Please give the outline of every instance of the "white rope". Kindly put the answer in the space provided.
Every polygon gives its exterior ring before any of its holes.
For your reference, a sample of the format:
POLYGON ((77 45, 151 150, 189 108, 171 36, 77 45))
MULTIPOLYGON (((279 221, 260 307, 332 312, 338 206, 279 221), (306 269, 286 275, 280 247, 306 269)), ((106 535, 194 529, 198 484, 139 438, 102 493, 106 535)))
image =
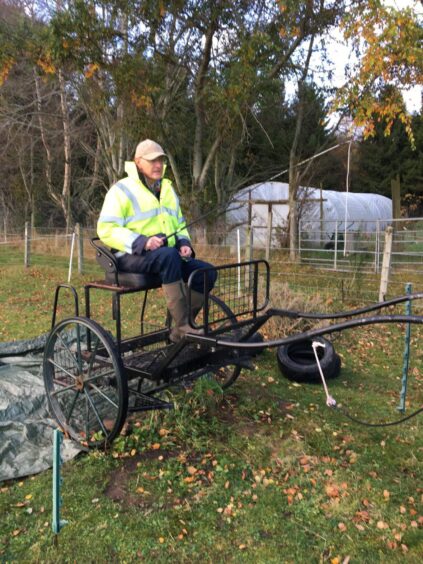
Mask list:
POLYGON ((346 190, 345 209, 344 232, 344 257, 346 256, 347 244, 347 227, 348 211, 349 189, 349 182, 350 160, 350 155, 352 142, 349 140, 348 151, 347 163, 346 184, 346 190))
MULTIPOLYGON (((322 156, 322 155, 342 146, 349 142, 349 146, 351 146, 351 140, 347 141, 345 141, 325 150, 322 151, 296 164, 295 167, 299 167, 316 158, 322 156)), ((271 181, 280 176, 288 172, 289 172, 289 168, 288 168, 284 170, 271 177, 270 179, 266 180, 266 182, 267 182, 271 181)), ((261 183, 264 184, 265 182, 261 183)))
POLYGON ((321 347, 325 348, 326 346, 325 344, 318 341, 313 341, 312 346, 316 361, 322 381, 326 396, 326 405, 329 407, 334 407, 337 405, 336 401, 329 393, 319 359, 316 351, 317 347, 321 347))

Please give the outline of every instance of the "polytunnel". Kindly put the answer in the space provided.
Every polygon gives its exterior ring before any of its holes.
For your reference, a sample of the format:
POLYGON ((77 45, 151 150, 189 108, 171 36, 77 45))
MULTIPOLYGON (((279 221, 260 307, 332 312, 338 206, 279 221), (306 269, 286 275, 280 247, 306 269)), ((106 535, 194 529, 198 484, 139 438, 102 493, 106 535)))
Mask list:
MULTIPOLYGON (((300 187, 298 198, 298 214, 301 232, 306 234, 307 239, 323 245, 332 239, 335 232, 344 233, 384 231, 392 220, 392 200, 382 195, 365 193, 340 192, 309 187, 300 187)), ((242 244, 245 240, 247 227, 250 222, 254 232, 254 246, 265 246, 268 238, 267 231, 271 212, 272 232, 272 246, 280 245, 281 235, 287 230, 289 206, 288 207, 289 184, 280 182, 263 182, 245 188, 237 193, 226 214, 227 227, 231 230, 230 242, 235 242, 236 230, 240 230, 242 244)))

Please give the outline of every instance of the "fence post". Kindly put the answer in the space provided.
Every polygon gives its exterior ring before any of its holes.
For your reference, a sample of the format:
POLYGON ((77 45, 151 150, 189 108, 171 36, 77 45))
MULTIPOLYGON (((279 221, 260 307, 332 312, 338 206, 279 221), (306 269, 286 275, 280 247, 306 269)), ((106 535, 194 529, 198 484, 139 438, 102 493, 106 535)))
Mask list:
POLYGON ((72 267, 74 250, 75 242, 75 231, 72 233, 71 240, 70 258, 69 261, 68 279, 68 283, 70 283, 72 274, 72 267))
POLYGON ((266 253, 265 257, 268 262, 270 257, 270 253, 272 234, 272 203, 268 204, 268 223, 267 221, 268 229, 267 234, 266 249, 266 253))
POLYGON ((301 261, 301 256, 302 240, 302 236, 301 238, 302 232, 302 221, 303 220, 299 219, 298 226, 298 258, 300 263, 301 261))
POLYGON ((79 274, 83 274, 83 265, 84 261, 83 250, 83 230, 80 224, 76 223, 75 227, 75 231, 77 239, 78 257, 78 272, 79 274))
MULTIPOLYGON (((63 438, 63 433, 56 428, 53 433, 53 471, 52 494, 52 503, 53 507, 52 518, 52 529, 54 534, 58 535, 63 526, 67 524, 67 521, 60 519, 60 509, 62 504, 61 493, 61 482, 62 484, 61 471, 62 460, 61 455, 61 446, 63 438)), ((56 535, 55 539, 57 544, 58 537, 56 535)))
POLYGON ((30 265, 30 226, 29 222, 25 222, 25 232, 24 253, 24 265, 27 269, 30 265))
MULTIPOLYGON (((249 223, 247 236, 248 236, 247 240, 246 255, 246 261, 252 261, 253 259, 253 243, 254 245, 253 226, 249 223)), ((250 284, 252 279, 251 276, 251 267, 249 267, 246 272, 247 276, 246 283, 247 288, 250 288, 250 284)))
MULTIPOLYGON (((241 255, 240 236, 240 231, 238 227, 237 232, 237 260, 239 264, 241 261, 241 255)), ((241 269, 240 267, 236 270, 238 270, 238 298, 241 294, 241 269)))
POLYGON ((381 277, 380 287, 379 294, 379 300, 380 302, 384 301, 387 293, 389 277, 390 270, 392 249, 393 235, 393 228, 390 226, 388 226, 385 231, 384 251, 382 264, 381 277))
POLYGON ((248 256, 249 257, 248 260, 253 260, 254 240, 254 229, 252 225, 250 230, 249 237, 248 256))
MULTIPOLYGON (((405 413, 406 404, 407 386, 409 366, 410 352, 411 324, 407 322, 405 330, 405 347, 403 355, 402 383, 400 394, 400 403, 397 409, 403 413, 405 413)), ((412 312, 412 303, 410 299, 406 302, 405 309, 405 315, 410 316, 412 312)), ((405 291, 408 295, 412 293, 412 283, 406 283, 405 287, 405 291)))
POLYGON ((375 264, 374 269, 375 273, 378 273, 379 269, 379 256, 380 236, 380 221, 376 219, 376 227, 375 248, 375 264))
POLYGON ((337 268, 337 262, 338 242, 338 220, 336 220, 335 225, 335 231, 334 250, 334 269, 336 272, 337 268))

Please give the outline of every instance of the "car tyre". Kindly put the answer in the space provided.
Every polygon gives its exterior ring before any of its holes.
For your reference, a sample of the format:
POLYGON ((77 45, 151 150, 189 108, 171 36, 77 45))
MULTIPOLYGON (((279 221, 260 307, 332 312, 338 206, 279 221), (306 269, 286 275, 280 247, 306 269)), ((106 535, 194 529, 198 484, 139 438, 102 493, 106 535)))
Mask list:
POLYGON ((277 349, 277 357, 279 368, 283 376, 290 380, 302 383, 317 383, 321 381, 321 377, 312 346, 313 341, 320 341, 325 347, 317 347, 317 353, 322 371, 326 379, 332 379, 339 376, 341 365, 341 360, 338 354, 336 353, 332 343, 327 339, 320 337, 316 339, 308 339, 299 342, 282 345, 277 349))

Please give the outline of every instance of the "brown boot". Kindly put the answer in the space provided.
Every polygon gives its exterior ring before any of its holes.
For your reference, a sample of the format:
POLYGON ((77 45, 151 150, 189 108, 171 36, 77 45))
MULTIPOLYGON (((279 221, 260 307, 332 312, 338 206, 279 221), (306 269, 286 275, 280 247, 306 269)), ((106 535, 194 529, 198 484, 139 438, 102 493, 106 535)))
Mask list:
POLYGON ((194 334, 202 334, 202 332, 191 327, 188 322, 187 301, 183 289, 183 281, 178 281, 176 282, 162 285, 166 300, 167 306, 174 322, 176 326, 171 329, 170 338, 171 341, 176 342, 180 341, 187 333, 194 334))

